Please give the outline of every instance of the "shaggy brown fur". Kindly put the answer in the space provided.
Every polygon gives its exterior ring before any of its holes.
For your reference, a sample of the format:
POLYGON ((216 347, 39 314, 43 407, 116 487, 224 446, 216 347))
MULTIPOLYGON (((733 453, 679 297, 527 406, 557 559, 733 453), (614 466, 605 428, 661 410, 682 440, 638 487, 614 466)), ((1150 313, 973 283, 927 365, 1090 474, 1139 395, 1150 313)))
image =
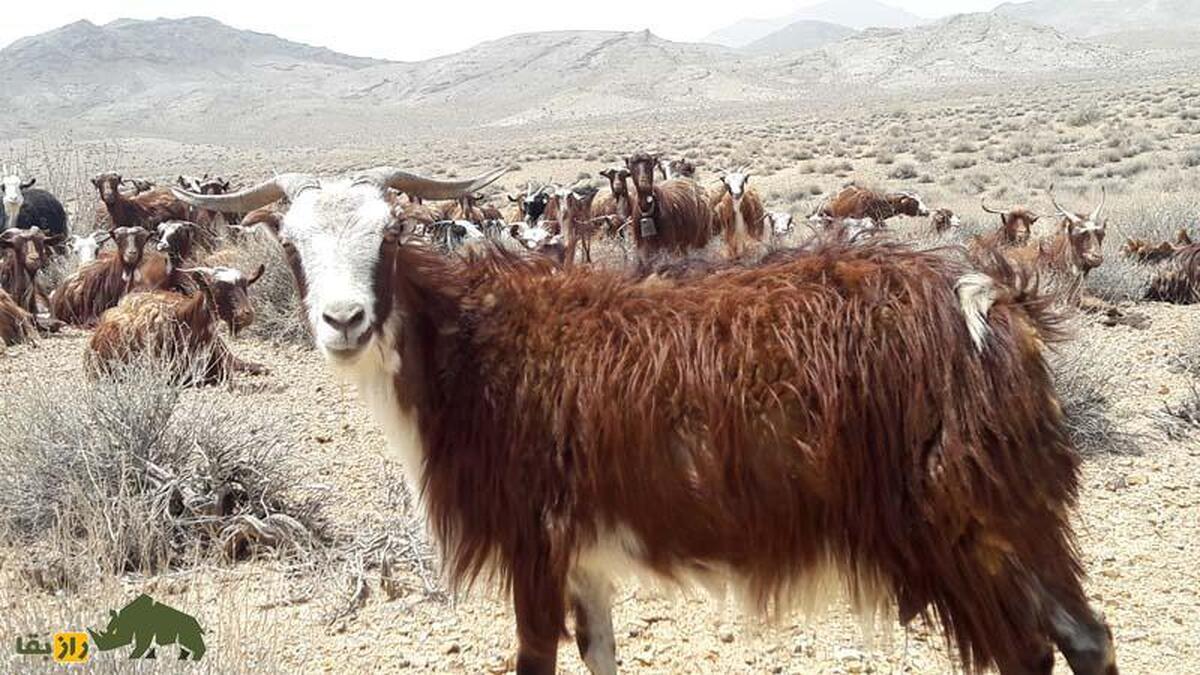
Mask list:
POLYGON ((70 325, 85 327, 93 326, 104 311, 117 305, 122 296, 137 288, 157 288, 167 280, 165 257, 153 252, 145 252, 145 246, 152 234, 141 227, 122 227, 109 231, 117 251, 102 255, 94 261, 83 266, 63 282, 52 294, 50 300, 51 312, 54 317, 70 325), (153 277, 148 280, 142 268, 144 261, 148 263, 145 270, 153 277))
POLYGON ((84 356, 85 371, 95 378, 115 365, 145 354, 161 361, 176 369, 175 376, 185 383, 202 385, 225 382, 234 370, 257 374, 266 373, 265 367, 236 359, 216 331, 217 322, 222 319, 222 306, 226 305, 232 329, 243 328, 254 318, 244 283, 235 289, 222 288, 218 280, 204 272, 194 272, 192 277, 198 290, 190 296, 174 292, 157 290, 133 293, 124 297, 116 307, 104 312, 84 356))
POLYGON ((736 215, 733 196, 723 183, 721 189, 710 198, 710 206, 713 212, 713 231, 722 235, 729 253, 738 254, 745 250, 749 240, 762 241, 764 234, 765 211, 761 198, 753 188, 746 188, 741 199, 740 210, 744 228, 740 235, 736 223, 736 215))
POLYGON ((987 334, 978 350, 968 330, 958 286, 971 268, 949 257, 884 242, 823 242, 693 280, 635 279, 603 269, 569 270, 495 249, 465 262, 387 238, 377 271, 377 328, 398 311, 403 318, 396 384, 401 409, 416 415, 424 447, 423 497, 451 579, 457 586, 492 573, 511 589, 518 627, 520 672, 552 672, 569 605, 568 574, 578 556, 617 527, 633 542, 625 552, 668 579, 703 570, 727 569, 743 580, 762 611, 784 610, 790 589, 831 562, 849 575, 850 593, 866 603, 874 591, 896 604, 905 623, 924 613, 938 619, 969 670, 1044 671, 1052 638, 1081 672, 1116 672, 1106 628, 1088 609, 1068 517, 1077 497, 1080 459, 1071 446, 1041 346, 1057 332, 1044 300, 999 288, 986 315, 987 334))
POLYGON ((59 240, 49 237, 36 226, 27 230, 14 228, 0 232, 0 289, 5 290, 18 305, 32 316, 39 312, 38 304, 39 298, 45 306, 48 302, 37 282, 37 275, 44 266, 47 260, 48 248, 59 240))
POLYGON ((1163 241, 1155 246, 1144 240, 1132 238, 1127 238, 1126 242, 1122 249, 1123 255, 1138 263, 1145 264, 1154 264, 1170 260, 1178 253, 1193 243, 1190 237, 1185 229, 1180 229, 1177 233, 1175 242, 1163 241))
POLYGON ((112 223, 117 227, 139 227, 152 231, 161 223, 171 220, 194 221, 194 211, 192 207, 174 196, 169 188, 155 188, 147 192, 132 196, 127 196, 121 192, 119 188, 123 178, 118 174, 110 172, 101 174, 92 180, 106 208, 112 223))
POLYGON ((17 304, 6 291, 0 288, 0 346, 12 345, 35 340, 36 332, 32 315, 17 304))
POLYGON ((636 246, 643 256, 659 251, 682 252, 690 249, 705 248, 712 236, 712 211, 708 206, 703 188, 691 180, 669 180, 659 184, 654 184, 654 171, 658 164, 657 157, 642 152, 627 159, 627 167, 633 180, 635 196, 630 226, 636 246))
POLYGON ((897 215, 905 215, 915 217, 929 215, 921 211, 920 200, 907 193, 885 193, 850 184, 830 200, 821 206, 813 215, 827 221, 846 219, 858 219, 869 218, 881 224, 888 219, 897 215))
POLYGON ((981 199, 981 207, 985 212, 999 216, 1001 221, 1000 227, 993 232, 982 236, 980 240, 980 245, 989 248, 999 246, 1015 246, 1024 245, 1030 240, 1033 226, 1042 216, 1024 207, 1015 207, 1007 211, 1002 211, 991 208, 981 199))
POLYGON ((1174 252, 1169 261, 1156 273, 1146 294, 1146 299, 1180 304, 1200 304, 1200 244, 1192 244, 1180 248, 1174 252))

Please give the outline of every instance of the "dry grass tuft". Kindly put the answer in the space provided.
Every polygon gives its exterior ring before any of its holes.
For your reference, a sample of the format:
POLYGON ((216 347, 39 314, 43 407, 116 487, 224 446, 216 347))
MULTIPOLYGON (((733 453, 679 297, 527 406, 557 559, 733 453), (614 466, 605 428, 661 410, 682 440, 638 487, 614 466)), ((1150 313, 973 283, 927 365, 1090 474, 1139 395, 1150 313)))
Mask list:
POLYGON ((325 528, 318 505, 299 490, 287 454, 292 444, 265 417, 230 402, 188 398, 162 365, 145 359, 115 369, 111 375, 85 387, 68 381, 28 382, 1 420, 7 432, 0 440, 0 531, 5 539, 30 548, 26 571, 36 585, 53 591, 68 585, 69 580, 108 574, 149 573, 181 567, 201 559, 239 559, 257 555, 283 556, 315 547, 323 540, 325 528))

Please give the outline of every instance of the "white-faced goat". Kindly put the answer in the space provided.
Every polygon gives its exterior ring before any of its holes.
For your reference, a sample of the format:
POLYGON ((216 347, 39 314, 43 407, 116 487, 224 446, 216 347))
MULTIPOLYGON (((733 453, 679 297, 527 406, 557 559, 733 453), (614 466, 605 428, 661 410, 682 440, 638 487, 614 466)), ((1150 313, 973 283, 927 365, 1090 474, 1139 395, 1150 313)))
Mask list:
POLYGON ((924 615, 938 622, 968 671, 1046 672, 1056 643, 1076 673, 1116 673, 1111 633, 1089 606, 1069 519, 1078 492, 1080 467, 1042 350, 1057 326, 1048 301, 943 253, 919 251, 878 238, 854 246, 828 237, 755 263, 729 261, 709 275, 648 279, 620 271, 558 265, 493 246, 467 260, 406 243, 385 196, 389 186, 444 200, 478 189, 500 174, 449 184, 384 167, 330 180, 289 173, 221 198, 180 193, 201 207, 247 210, 285 198, 291 205, 277 232, 299 284, 316 345, 336 374, 353 382, 380 425, 427 517, 454 588, 485 576, 510 592, 516 617, 519 673, 552 673, 570 612, 584 662, 593 673, 615 673, 614 578, 631 567, 668 581, 702 577, 733 582, 759 610, 781 612, 802 603, 833 574, 861 610, 894 607, 903 623, 924 615))

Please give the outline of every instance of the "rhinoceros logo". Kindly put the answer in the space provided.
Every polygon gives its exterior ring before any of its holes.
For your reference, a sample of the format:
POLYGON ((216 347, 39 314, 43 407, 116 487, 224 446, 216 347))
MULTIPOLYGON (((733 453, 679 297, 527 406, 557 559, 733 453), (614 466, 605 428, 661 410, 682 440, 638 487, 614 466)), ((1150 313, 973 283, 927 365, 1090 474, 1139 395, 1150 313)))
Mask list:
POLYGON ((107 651, 128 645, 132 642, 134 647, 128 658, 156 658, 154 644, 161 646, 175 644, 179 646, 178 659, 200 661, 206 649, 202 636, 204 632, 196 619, 164 604, 154 601, 149 595, 141 594, 118 612, 110 610, 110 621, 103 631, 88 630, 99 651, 107 651))

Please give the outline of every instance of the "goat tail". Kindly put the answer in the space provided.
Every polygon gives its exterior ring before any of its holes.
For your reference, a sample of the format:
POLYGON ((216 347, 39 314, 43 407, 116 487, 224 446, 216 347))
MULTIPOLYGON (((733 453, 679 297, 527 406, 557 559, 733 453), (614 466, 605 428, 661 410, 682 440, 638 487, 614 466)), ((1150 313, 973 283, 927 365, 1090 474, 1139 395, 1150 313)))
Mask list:
POLYGON ((973 339, 978 349, 982 350, 988 331, 987 316, 990 308, 999 303, 1014 307, 1043 343, 1060 343, 1069 338, 1065 315, 1061 309, 1077 289, 1044 285, 1034 264, 1016 260, 1004 255, 999 249, 989 247, 973 256, 976 271, 962 276, 955 286, 973 339))
POLYGON ((955 287, 970 336, 977 350, 982 352, 989 332, 987 316, 997 296, 996 286, 993 279, 985 274, 974 272, 963 275, 958 280, 955 287))

